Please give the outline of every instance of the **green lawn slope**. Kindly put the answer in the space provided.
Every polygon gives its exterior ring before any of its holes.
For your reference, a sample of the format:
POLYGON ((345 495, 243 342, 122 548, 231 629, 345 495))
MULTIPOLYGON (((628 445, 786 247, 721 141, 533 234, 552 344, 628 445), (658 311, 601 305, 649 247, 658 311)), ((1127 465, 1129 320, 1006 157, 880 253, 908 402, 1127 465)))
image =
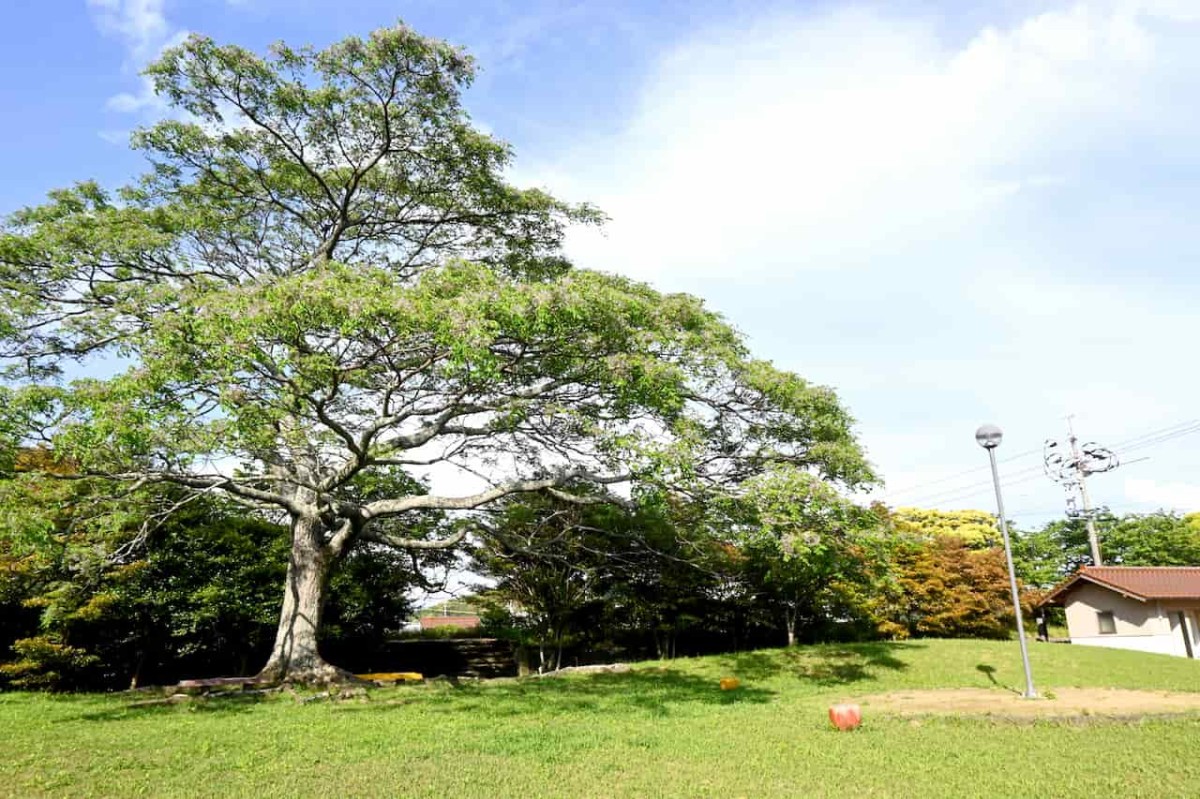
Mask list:
MULTIPOLYGON (((628 673, 450 686, 438 684, 373 690, 367 698, 301 703, 284 694, 257 701, 226 699, 179 706, 130 708, 130 696, 0 694, 0 796, 486 797, 541 797, 1072 796, 1200 796, 1200 715, 1122 720, 1095 717, 1017 722, 974 717, 891 718, 866 709, 863 727, 851 734, 831 731, 825 709, 835 701, 900 690, 970 687, 1004 691, 1022 681, 1016 643, 924 640, 906 643, 811 647, 641 664, 628 673), (723 676, 739 676, 743 688, 722 693, 716 683, 723 676)), ((1200 661, 1039 643, 1030 649, 1037 688, 1104 687, 1200 692, 1200 661)))

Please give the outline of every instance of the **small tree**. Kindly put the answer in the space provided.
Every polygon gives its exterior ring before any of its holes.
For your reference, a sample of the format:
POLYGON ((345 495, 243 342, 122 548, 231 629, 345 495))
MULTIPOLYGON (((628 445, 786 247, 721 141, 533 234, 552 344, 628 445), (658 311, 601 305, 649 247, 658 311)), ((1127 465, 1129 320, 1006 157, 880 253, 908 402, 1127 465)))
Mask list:
POLYGON ((607 542, 600 541, 588 517, 607 511, 607 507, 588 507, 554 500, 550 496, 507 502, 497 520, 478 536, 472 551, 471 570, 494 581, 494 585, 482 595, 487 619, 492 626, 504 626, 515 636, 518 649, 537 648, 539 670, 555 670, 561 667, 564 646, 570 642, 584 606, 597 601, 594 586, 598 552, 604 552, 607 542))
POLYGON ((809 622, 853 615, 862 592, 852 587, 872 584, 880 575, 885 564, 880 551, 880 521, 873 512, 842 497, 832 487, 804 471, 789 467, 776 469, 749 482, 740 503, 744 517, 738 543, 753 581, 762 587, 762 598, 779 607, 789 647, 796 644, 798 627, 806 615, 809 622))
POLYGON ((663 660, 676 657, 680 638, 690 632, 713 634, 719 627, 723 602, 729 599, 726 581, 737 571, 736 553, 728 546, 705 501, 696 497, 688 502, 677 496, 658 496, 638 508, 638 512, 620 530, 620 537, 614 543, 615 557, 608 558, 602 586, 606 609, 604 619, 614 639, 637 643, 651 637, 655 656, 663 660))

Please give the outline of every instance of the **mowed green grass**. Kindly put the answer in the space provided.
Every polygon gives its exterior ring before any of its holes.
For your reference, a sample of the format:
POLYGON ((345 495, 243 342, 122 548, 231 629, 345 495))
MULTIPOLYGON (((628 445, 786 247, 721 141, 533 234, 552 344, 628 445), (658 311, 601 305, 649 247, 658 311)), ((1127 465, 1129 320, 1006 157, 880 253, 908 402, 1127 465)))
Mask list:
MULTIPOLYGON (((863 727, 849 734, 832 731, 826 713, 830 702, 900 689, 1017 686, 1022 679, 1016 643, 917 640, 909 643, 811 647, 638 665, 632 673, 463 685, 426 685, 373 690, 367 699, 300 704, 286 695, 260 701, 218 700, 187 706, 131 708, 129 696, 0 694, 0 796, 523 797, 1062 796, 1200 796, 1200 715, 1124 720, 1095 718, 1030 722, 958 717, 911 720, 866 713, 863 727), (742 689, 721 693, 716 680, 733 674, 742 679, 742 689)), ((1200 692, 1200 661, 1039 643, 1030 648, 1038 687, 1122 687, 1200 692)))

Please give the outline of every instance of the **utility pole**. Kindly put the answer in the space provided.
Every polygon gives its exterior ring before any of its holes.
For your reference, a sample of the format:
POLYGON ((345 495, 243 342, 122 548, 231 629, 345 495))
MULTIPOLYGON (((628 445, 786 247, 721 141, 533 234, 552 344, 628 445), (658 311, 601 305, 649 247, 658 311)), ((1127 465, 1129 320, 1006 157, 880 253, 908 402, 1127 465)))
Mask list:
POLYGON ((1069 456, 1064 454, 1058 442, 1047 439, 1044 450, 1044 464, 1047 475, 1063 485, 1068 494, 1067 501, 1067 515, 1073 518, 1083 517, 1087 531, 1093 565, 1100 566, 1102 562, 1094 516, 1086 481, 1086 475, 1109 471, 1120 465, 1116 455, 1112 451, 1091 442, 1080 445, 1073 429, 1072 416, 1067 416, 1069 456), (1078 487, 1083 507, 1082 513, 1076 510, 1073 490, 1078 487))
POLYGON ((1102 566, 1101 556, 1095 524, 1086 482, 1087 469, 1083 465, 1084 461, 1078 446, 1078 441, 1073 429, 1072 417, 1068 416, 1069 441, 1078 478, 1083 507, 1083 513, 1094 566, 1102 566))

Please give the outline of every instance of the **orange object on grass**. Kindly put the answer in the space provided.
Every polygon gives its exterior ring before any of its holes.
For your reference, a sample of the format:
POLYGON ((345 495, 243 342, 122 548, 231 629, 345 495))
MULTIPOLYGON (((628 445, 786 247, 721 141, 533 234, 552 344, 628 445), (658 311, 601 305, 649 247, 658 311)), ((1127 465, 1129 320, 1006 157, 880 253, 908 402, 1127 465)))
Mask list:
POLYGON ((829 710, 829 717, 833 725, 840 731, 848 731, 857 728, 861 722, 861 710, 859 705, 851 703, 842 703, 831 706, 829 710))
POLYGON ((733 677, 721 678, 719 682, 721 690, 726 691, 735 689, 740 687, 740 679, 733 677))

